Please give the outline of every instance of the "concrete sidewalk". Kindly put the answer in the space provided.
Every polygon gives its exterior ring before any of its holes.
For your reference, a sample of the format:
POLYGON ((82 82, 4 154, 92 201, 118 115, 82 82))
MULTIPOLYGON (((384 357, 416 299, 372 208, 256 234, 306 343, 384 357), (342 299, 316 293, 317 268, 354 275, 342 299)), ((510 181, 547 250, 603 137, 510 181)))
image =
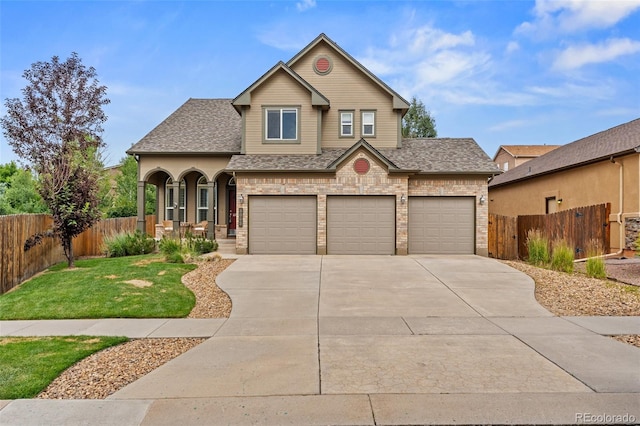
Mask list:
POLYGON ((28 322, 0 322, 1 335, 117 334, 135 337, 187 334, 214 337, 102 401, 64 401, 24 400, 0 402, 0 424, 322 424, 530 424, 637 423, 640 419, 640 350, 605 336, 612 334, 640 334, 640 317, 555 317, 535 302, 533 282, 525 275, 491 259, 472 256, 449 257, 427 256, 243 256, 218 277, 218 283, 233 299, 233 311, 229 320, 123 320, 28 322))

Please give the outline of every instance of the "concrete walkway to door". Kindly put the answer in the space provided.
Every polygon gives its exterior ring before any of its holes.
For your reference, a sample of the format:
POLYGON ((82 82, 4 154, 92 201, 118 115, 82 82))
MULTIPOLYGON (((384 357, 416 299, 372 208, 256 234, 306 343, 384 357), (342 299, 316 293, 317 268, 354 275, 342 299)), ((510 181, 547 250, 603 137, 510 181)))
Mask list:
POLYGON ((640 317, 604 318, 555 317, 536 303, 531 278, 495 260, 474 256, 242 256, 216 280, 231 297, 234 305, 230 319, 221 322, 207 341, 119 391, 105 401, 13 401, 0 410, 0 424, 40 424, 42 419, 64 423, 141 424, 554 424, 589 423, 589 416, 604 415, 620 422, 636 423, 640 418, 640 349, 613 340, 603 334, 640 334, 640 317))

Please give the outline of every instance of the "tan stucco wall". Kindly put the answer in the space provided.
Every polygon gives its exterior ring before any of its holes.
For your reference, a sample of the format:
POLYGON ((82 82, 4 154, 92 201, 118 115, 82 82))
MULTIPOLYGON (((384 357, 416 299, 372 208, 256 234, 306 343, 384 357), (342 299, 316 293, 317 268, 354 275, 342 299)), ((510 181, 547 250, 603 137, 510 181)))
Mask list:
POLYGON ((292 69, 321 93, 331 101, 331 109, 323 113, 322 134, 322 147, 349 147, 362 137, 361 110, 376 110, 376 137, 364 136, 367 141, 375 147, 383 148, 397 146, 398 140, 398 112, 393 110, 393 100, 391 95, 383 90, 380 86, 342 57, 321 42, 295 63, 292 69), (354 136, 350 138, 339 138, 340 110, 354 110, 354 136), (332 71, 326 75, 318 75, 313 68, 314 60, 321 55, 326 55, 332 60, 333 66, 332 71))
POLYGON ((245 154, 283 154, 287 153, 300 154, 317 154, 317 111, 311 104, 311 93, 284 71, 278 71, 266 81, 251 92, 251 107, 246 109, 245 122, 245 154), (292 143, 284 141, 282 143, 272 142, 264 143, 264 113, 262 109, 266 106, 284 106, 299 107, 299 143, 292 143))
MULTIPOLYGON (((490 187, 489 192, 489 213, 510 216, 533 214, 545 214, 546 198, 553 197, 562 201, 558 206, 558 211, 591 205, 606 203, 611 203, 612 216, 621 212, 627 217, 640 217, 640 153, 615 159, 616 165, 607 160, 592 164, 499 187, 490 187), (620 188, 620 163, 623 167, 624 193, 622 207, 619 200, 620 188)), ((611 217, 611 248, 616 251, 621 248, 620 227, 615 218, 611 217)))

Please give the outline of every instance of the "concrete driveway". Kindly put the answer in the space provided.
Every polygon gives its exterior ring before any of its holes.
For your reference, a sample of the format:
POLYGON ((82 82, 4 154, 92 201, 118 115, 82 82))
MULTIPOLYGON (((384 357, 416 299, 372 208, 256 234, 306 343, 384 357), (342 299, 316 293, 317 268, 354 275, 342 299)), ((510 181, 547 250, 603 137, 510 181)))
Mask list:
POLYGON ((99 403, 106 413, 116 407, 138 413, 129 415, 133 424, 211 424, 442 424, 486 423, 516 424, 579 423, 589 413, 640 419, 640 350, 602 335, 615 332, 621 327, 640 333, 640 317, 594 319, 554 317, 534 300, 534 284, 529 277, 494 260, 475 256, 243 256, 217 278, 218 285, 232 297, 233 311, 207 341, 99 403))

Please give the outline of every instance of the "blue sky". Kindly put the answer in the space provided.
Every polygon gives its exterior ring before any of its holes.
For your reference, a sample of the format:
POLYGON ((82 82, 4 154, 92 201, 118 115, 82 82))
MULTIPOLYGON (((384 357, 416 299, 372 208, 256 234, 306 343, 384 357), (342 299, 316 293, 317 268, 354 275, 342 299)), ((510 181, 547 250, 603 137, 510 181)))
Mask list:
MULTIPOLYGON (((531 1, 338 1, 309 0, 289 1, 131 1, 0 1, 0 114, 5 115, 4 99, 19 97, 26 82, 21 75, 33 62, 50 60, 55 54, 63 60, 76 51, 85 65, 95 67, 101 84, 107 85, 111 104, 105 108, 109 117, 103 136, 107 144, 105 164, 116 164, 129 148, 189 98, 234 98, 280 60, 286 61, 323 32, 408 100, 414 95, 423 101, 435 118, 439 137, 473 137, 491 158, 501 144, 564 144, 640 117, 640 0, 610 1, 545 0, 531 1)), ((16 159, 4 137, 0 135, 0 164, 16 159)))

